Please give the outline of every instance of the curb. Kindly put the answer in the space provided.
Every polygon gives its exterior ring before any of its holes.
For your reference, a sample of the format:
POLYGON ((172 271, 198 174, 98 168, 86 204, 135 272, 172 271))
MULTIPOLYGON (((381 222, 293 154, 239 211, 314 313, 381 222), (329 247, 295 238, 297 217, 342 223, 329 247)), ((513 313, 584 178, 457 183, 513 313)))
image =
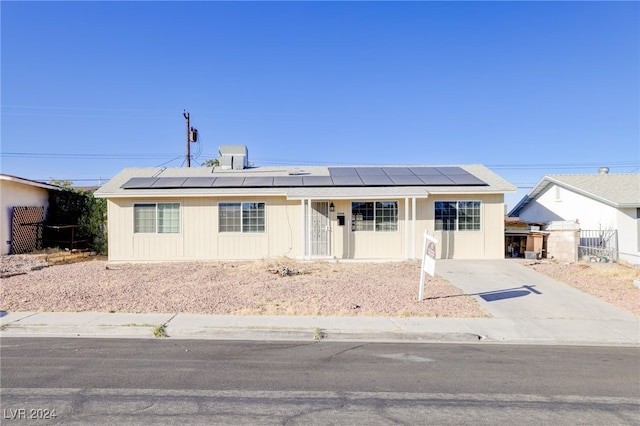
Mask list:
POLYGON ((56 313, 38 312, 8 312, 0 317, 0 337, 116 338, 159 339, 181 339, 312 342, 316 341, 374 343, 434 343, 556 345, 636 346, 640 344, 639 319, 634 317, 618 319, 508 318, 385 318, 371 317, 349 318, 344 317, 222 316, 167 313, 146 313, 142 314, 87 312, 60 312, 56 313))
POLYGON ((223 328, 173 328, 169 325, 165 327, 167 337, 153 337, 154 326, 149 325, 123 326, 63 326, 6 324, 0 328, 0 336, 7 337, 51 337, 74 338, 142 338, 167 340, 176 339, 220 340, 275 341, 377 342, 408 342, 423 343, 428 342, 473 343, 491 339, 476 334, 455 332, 447 333, 422 333, 408 332, 351 331, 318 329, 254 328, 227 327, 223 328))
POLYGON ((154 337, 154 330, 157 326, 145 325, 126 326, 122 325, 88 326, 29 324, 31 325, 4 324, 0 329, 0 338, 111 338, 134 339, 183 340, 213 340, 260 341, 287 342, 347 342, 370 343, 441 343, 464 344, 502 344, 525 345, 604 346, 638 347, 636 342, 616 340, 592 341, 568 339, 559 340, 552 338, 542 340, 518 337, 510 338, 500 338, 464 332, 416 332, 363 330, 359 331, 297 328, 244 328, 240 327, 178 328, 165 327, 166 336, 154 337))

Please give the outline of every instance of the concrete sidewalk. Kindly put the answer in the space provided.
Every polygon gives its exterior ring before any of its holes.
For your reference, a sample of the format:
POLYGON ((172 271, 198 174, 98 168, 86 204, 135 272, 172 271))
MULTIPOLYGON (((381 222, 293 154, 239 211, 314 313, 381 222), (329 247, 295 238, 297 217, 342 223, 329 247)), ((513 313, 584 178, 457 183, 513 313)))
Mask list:
POLYGON ((19 312, 7 314, 0 319, 0 337, 52 337, 96 337, 153 338, 154 331, 161 325, 171 339, 287 340, 302 341, 322 340, 335 341, 393 342, 397 341, 538 344, 594 345, 640 345, 638 319, 527 319, 481 318, 396 318, 374 317, 305 317, 283 316, 232 316, 177 314, 75 313, 47 313, 19 312))
MULTIPOLYGON (((640 318, 612 306, 583 292, 509 260, 483 261, 462 261, 438 260, 437 273, 472 297, 490 314, 493 318, 432 318, 262 316, 201 315, 187 314, 64 313, 28 312, 0 312, 0 337, 27 336, 154 338, 154 331, 163 330, 170 339, 288 340, 299 341, 325 340, 330 341, 393 342, 397 341, 585 345, 613 345, 640 346, 640 318)), ((428 287, 424 293, 429 298, 428 287)))

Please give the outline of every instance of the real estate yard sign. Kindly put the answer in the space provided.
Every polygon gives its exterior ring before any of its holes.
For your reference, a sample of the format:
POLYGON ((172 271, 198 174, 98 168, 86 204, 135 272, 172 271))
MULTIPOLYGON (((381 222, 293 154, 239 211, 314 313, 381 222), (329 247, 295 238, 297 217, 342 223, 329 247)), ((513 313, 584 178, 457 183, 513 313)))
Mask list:
POLYGON ((427 231, 424 232, 424 238, 422 260, 422 264, 420 282, 418 301, 423 300, 424 292, 425 273, 427 273, 433 277, 435 274, 436 246, 438 242, 436 239, 428 235, 427 231))

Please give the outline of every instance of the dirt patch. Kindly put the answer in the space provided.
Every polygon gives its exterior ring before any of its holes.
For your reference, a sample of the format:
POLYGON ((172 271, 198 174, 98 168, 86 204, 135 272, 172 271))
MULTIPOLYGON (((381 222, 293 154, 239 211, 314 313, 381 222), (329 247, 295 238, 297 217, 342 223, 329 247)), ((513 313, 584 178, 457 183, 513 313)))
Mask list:
MULTIPOLYGON (((440 277, 426 277, 425 300, 417 301, 420 267, 418 262, 372 263, 299 262, 286 259, 249 262, 205 262, 109 265, 104 257, 46 267, 37 255, 2 256, 2 271, 12 271, 17 274, 0 280, 0 309, 8 311, 84 311, 141 313, 164 312, 247 315, 388 316, 456 317, 463 318, 489 316, 474 300, 440 277)), ((550 261, 536 262, 522 260, 524 265, 582 290, 615 306, 640 316, 640 290, 633 285, 633 280, 640 279, 640 270, 612 263, 563 263, 550 261)))
POLYGON ((640 280, 640 269, 626 266, 617 263, 585 262, 569 263, 565 262, 545 261, 537 262, 521 261, 527 266, 539 272, 579 289, 619 308, 640 316, 640 289, 634 286, 634 280, 640 280))

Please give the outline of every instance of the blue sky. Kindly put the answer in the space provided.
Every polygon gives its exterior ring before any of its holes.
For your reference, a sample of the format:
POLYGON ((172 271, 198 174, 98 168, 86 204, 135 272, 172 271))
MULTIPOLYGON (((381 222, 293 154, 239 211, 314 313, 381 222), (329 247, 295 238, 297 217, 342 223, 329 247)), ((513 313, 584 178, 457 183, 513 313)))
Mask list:
POLYGON ((506 198, 510 208, 547 173, 596 173, 599 166, 609 166, 612 173, 640 172, 640 6, 638 2, 23 2, 1 1, 1 172, 46 182, 53 178, 88 185, 111 177, 127 166, 183 166, 186 148, 183 109, 189 111, 201 141, 191 146, 194 166, 216 156, 219 144, 246 144, 250 161, 256 165, 283 165, 484 164, 521 189, 506 198))

